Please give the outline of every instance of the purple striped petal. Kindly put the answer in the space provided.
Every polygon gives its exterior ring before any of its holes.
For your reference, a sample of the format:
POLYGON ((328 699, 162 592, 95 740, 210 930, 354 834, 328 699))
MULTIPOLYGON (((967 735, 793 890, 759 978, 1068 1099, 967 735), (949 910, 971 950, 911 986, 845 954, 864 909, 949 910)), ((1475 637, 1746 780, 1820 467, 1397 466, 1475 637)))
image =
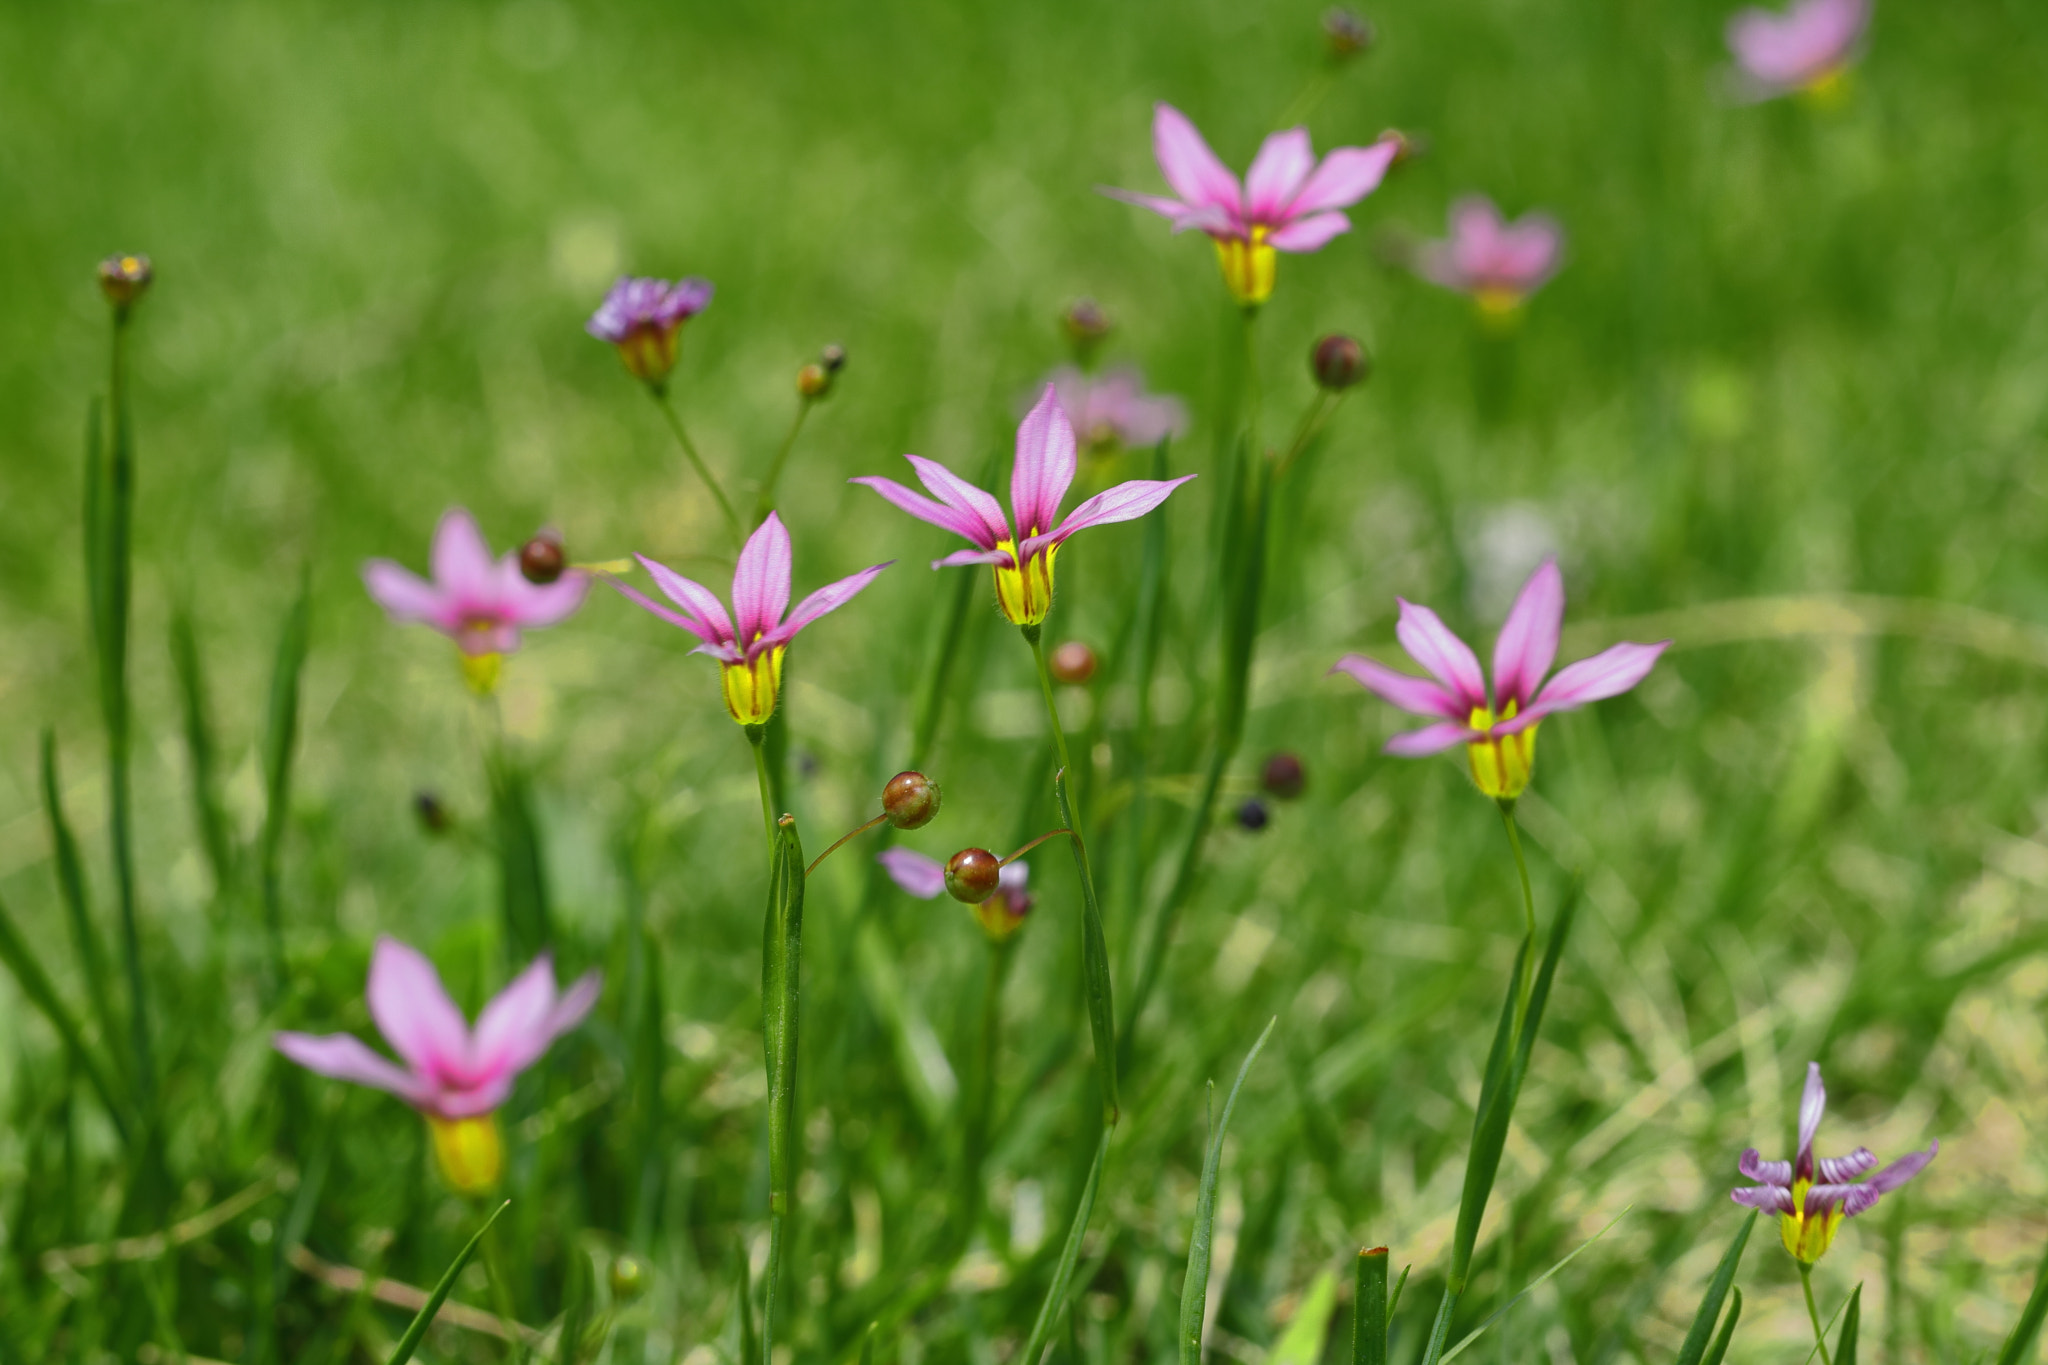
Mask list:
POLYGON ((1189 475, 1170 480, 1134 480, 1116 485, 1088 499, 1074 509, 1056 529, 1025 541, 1019 548, 1020 559, 1028 560, 1046 548, 1061 545, 1075 533, 1092 527, 1129 521, 1145 515, 1161 505, 1177 488, 1196 477, 1189 475))
POLYGON ((1233 173, 1220 161, 1190 121, 1178 110, 1164 102, 1155 105, 1154 134, 1155 154, 1162 174, 1178 196, 1191 207, 1218 206, 1238 215, 1242 210, 1238 181, 1233 173))
POLYGON ((868 568, 819 589, 806 596, 780 625, 762 643, 763 647, 786 646, 803 629, 818 619, 844 605, 871 583, 878 575, 895 562, 889 561, 868 568))
POLYGON ((1843 1183, 1855 1180, 1876 1166, 1878 1158, 1866 1148, 1859 1148, 1842 1157, 1820 1159, 1816 1162, 1818 1183, 1843 1183))
POLYGON ((1476 737, 1476 733, 1462 722, 1443 722, 1417 730, 1400 734, 1390 739, 1384 747, 1385 753, 1403 757, 1421 757, 1431 755, 1468 742, 1476 737))
POLYGON ((1794 1211, 1790 1189, 1772 1185, 1753 1186, 1731 1190, 1731 1198, 1736 1204, 1770 1213, 1788 1215, 1794 1211))
POLYGON ((660 591, 679 607, 688 618, 697 624, 691 630, 708 644, 730 645, 736 637, 723 603, 710 590, 644 555, 636 554, 635 558, 649 574, 660 591))
POLYGON ((1519 710, 1527 710, 1555 658, 1566 599, 1561 575, 1554 558, 1545 560, 1525 583, 1505 621, 1493 654, 1493 682, 1496 707, 1504 711, 1511 700, 1519 710))
POLYGON ((1912 1153, 1894 1162, 1863 1183, 1862 1188, 1884 1193, 1897 1189, 1922 1171, 1938 1155, 1939 1143, 1935 1140, 1925 1152, 1912 1153))
POLYGON ((1058 400, 1054 385, 1048 383, 1017 429, 1010 503, 1019 540, 1051 531, 1057 524, 1059 505, 1074 478, 1077 467, 1075 434, 1070 420, 1058 400))
POLYGON ((967 538, 981 546, 987 539, 985 526, 982 519, 935 501, 890 479, 878 476, 853 477, 849 482, 870 487, 893 505, 917 518, 967 538))
POLYGON ((433 965, 414 949, 387 936, 379 938, 373 952, 366 991, 367 1008, 383 1037, 414 1072, 429 1079, 466 1070, 471 1054, 467 1021, 447 994, 433 965))
POLYGON ((1305 128, 1298 127, 1268 135, 1245 175, 1243 214, 1255 222, 1278 226, 1316 164, 1309 135, 1305 128))
POLYGON ((1352 654, 1340 659, 1331 671, 1345 673, 1382 699, 1412 714, 1458 720, 1461 725, 1471 709, 1434 681, 1398 672, 1362 655, 1352 654))
POLYGON ((424 1105, 432 1098, 433 1086, 374 1051, 359 1039, 345 1034, 318 1036, 295 1032, 280 1032, 273 1035, 273 1046, 287 1058, 319 1074, 389 1092, 415 1105, 424 1105))
POLYGON ((1810 1218, 1823 1215, 1839 1207, 1844 1217, 1856 1216, 1874 1206, 1883 1192, 1867 1182, 1862 1184, 1814 1184, 1805 1191, 1804 1212, 1810 1218))
POLYGON ((1743 1153, 1738 1162, 1738 1170, 1744 1177, 1763 1184, 1790 1187, 1793 1177, 1793 1170, 1791 1161, 1763 1161, 1757 1149, 1749 1148, 1743 1153))
POLYGON ((1819 1063, 1815 1061, 1810 1063, 1803 1089, 1798 1118, 1798 1147, 1795 1162, 1796 1177, 1811 1179, 1814 1173, 1814 1165, 1812 1147, 1826 1109, 1826 1092, 1819 1063))
POLYGON ((909 894, 924 899, 934 899, 944 891, 944 867, 939 862, 907 848, 893 847, 876 856, 895 885, 909 894))
POLYGON ((915 455, 906 455, 920 481, 932 495, 948 506, 973 518, 981 529, 979 533, 970 537, 982 548, 987 549, 1010 537, 1010 528, 995 497, 960 478, 941 464, 915 455))
POLYGON ((1479 664, 1471 649, 1449 629, 1431 609, 1397 598, 1400 608, 1396 631, 1397 639, 1404 649, 1462 703, 1466 711, 1487 707, 1487 694, 1479 664))
POLYGON ((1266 242, 1277 250, 1295 253, 1305 253, 1319 250, 1338 235, 1350 230, 1351 222, 1342 212, 1328 211, 1302 217, 1271 233, 1266 242))
POLYGON ((437 526, 431 550, 431 570, 436 585, 448 596, 458 598, 479 597, 489 593, 494 580, 495 561, 474 519, 464 508, 454 507, 445 512, 437 526))
POLYGON ((781 622, 788 605, 791 590, 792 552, 789 534, 776 513, 771 511, 761 525, 749 536, 738 557, 733 581, 732 602, 736 620, 735 642, 745 649, 774 631, 781 622))
POLYGON ((1374 191, 1379 185, 1398 154, 1401 146, 1399 139, 1386 138, 1366 148, 1337 148, 1328 153, 1287 206, 1288 217, 1296 218, 1325 210, 1345 208, 1374 191))

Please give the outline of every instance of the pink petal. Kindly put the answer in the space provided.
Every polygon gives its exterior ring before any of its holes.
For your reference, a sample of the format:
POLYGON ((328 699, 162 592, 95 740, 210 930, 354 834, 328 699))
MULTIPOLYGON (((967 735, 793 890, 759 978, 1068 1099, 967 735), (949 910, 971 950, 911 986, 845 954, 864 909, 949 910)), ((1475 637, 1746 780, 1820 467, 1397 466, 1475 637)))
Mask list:
POLYGON ((450 624, 447 602, 440 589, 389 559, 373 559, 363 565, 362 576, 369 595, 396 621, 424 622, 445 627, 450 624))
POLYGON ((561 996, 548 1023, 550 1037, 559 1037, 577 1027, 591 1012, 600 997, 603 979, 602 972, 593 969, 577 979, 561 996))
POLYGON ((1003 864, 999 871, 999 891, 1011 895, 1018 895, 1028 891, 1029 871, 1028 864, 1020 860, 1003 864))
POLYGON ((1472 709, 1435 682, 1396 671, 1362 655, 1352 654, 1340 659, 1331 671, 1345 673, 1382 699, 1412 714, 1459 720, 1461 725, 1472 709))
POLYGON ((1731 1190, 1731 1198, 1736 1204, 1770 1213, 1790 1215, 1793 1211, 1792 1198, 1789 1188, 1772 1185, 1763 1185, 1754 1187, 1731 1190))
POLYGON ((1350 230, 1350 220, 1341 212, 1330 211, 1310 215, 1296 220, 1271 234, 1266 241, 1277 250, 1295 253, 1306 253, 1318 250, 1339 235, 1350 230))
POLYGON ((1545 560, 1525 583, 1508 615, 1496 643, 1493 659, 1493 678, 1495 709, 1503 712, 1511 700, 1519 710, 1527 708, 1555 659, 1565 602, 1561 575, 1554 558, 1545 560))
POLYGON ((422 954, 386 935, 377 939, 365 992, 370 1015, 390 1047, 419 1075, 430 1079, 467 1070, 471 1054, 468 1028, 463 1015, 447 994, 434 967, 422 954))
POLYGON ((1096 526, 1128 521, 1145 515, 1163 503, 1173 491, 1197 476, 1190 475, 1170 480, 1135 480, 1116 485, 1083 502, 1051 533, 1034 537, 1019 547, 1019 555, 1027 560, 1044 548, 1062 544, 1078 531, 1096 526))
POLYGON ((672 625, 691 633, 703 642, 698 648, 705 652, 737 654, 730 645, 719 640, 710 628, 690 617, 660 604, 608 573, 603 580, 617 592, 643 609, 672 625))
POLYGON ((493 585, 495 561, 475 521, 465 509, 456 506, 445 512, 437 526, 431 552, 431 570, 436 585, 448 596, 454 598, 480 597, 489 594, 493 585))
POLYGON ((1305 128, 1298 127, 1268 135, 1246 174, 1244 214, 1255 222, 1276 226, 1316 165, 1309 134, 1305 128))
POLYGON ((545 1050, 553 1035, 546 1028, 556 1004, 557 991, 550 956, 544 952, 488 1003, 478 1017, 473 1040, 473 1064, 466 1077, 471 1087, 511 1077, 532 1064, 545 1050))
POLYGON ((778 516, 773 510, 747 540, 737 560, 733 584, 732 604, 736 619, 735 641, 744 649, 775 630, 787 608, 791 590, 792 556, 790 536, 778 516))
POLYGON ((1048 383, 1017 429, 1011 495, 1017 535, 1021 540, 1051 530, 1057 522, 1059 506, 1075 475, 1077 462, 1074 430, 1052 384, 1048 383))
POLYGON ((934 899, 944 891, 944 868, 939 862, 907 848, 893 847, 876 856, 895 885, 909 894, 924 899, 934 899))
POLYGON ((1497 280, 1520 293, 1531 293, 1555 274, 1563 259, 1565 234, 1561 225, 1547 214, 1532 212, 1525 215, 1507 230, 1499 244, 1494 273, 1497 280))
POLYGON ((1416 731, 1402 733, 1391 738, 1383 748, 1390 755, 1405 757, 1419 757, 1431 755, 1470 741, 1477 736, 1462 722, 1442 722, 1416 731))
POLYGON ((993 565, 1014 563, 1016 556, 1012 552, 1004 550, 982 551, 970 549, 954 552, 932 562, 931 566, 934 570, 950 567, 974 565, 993 565))
POLYGON ((515 1078, 510 1072, 491 1078, 474 1086, 444 1087, 434 1095, 428 1106, 438 1116, 452 1119, 478 1116, 496 1110, 509 1098, 515 1078))
POLYGON ((1010 535, 1010 528, 995 497, 962 479, 937 462, 914 455, 906 455, 921 483, 939 501, 974 520, 980 529, 971 537, 982 548, 991 548, 1010 535))
POLYGON ((1193 206, 1187 205, 1176 199, 1150 195, 1108 186, 1096 186, 1097 192, 1112 198, 1162 215, 1170 219, 1179 219, 1188 213, 1193 206))
POLYGON ((1431 609, 1397 598, 1400 608, 1396 631, 1398 641, 1406 651, 1461 702, 1467 712, 1487 706, 1484 682, 1477 659, 1469 647, 1451 631, 1431 609))
POLYGON ((851 483, 869 486, 893 505, 918 518, 981 544, 986 538, 986 528, 981 518, 934 501, 887 478, 878 476, 863 476, 850 479, 851 483))
POLYGON ((423 1079, 404 1070, 351 1035, 318 1036, 295 1032, 276 1032, 272 1045, 287 1058, 319 1074, 386 1091, 417 1105, 426 1103, 434 1088, 423 1079))
POLYGON ((644 555, 635 554, 635 558, 650 575, 657 587, 689 617, 697 623, 696 633, 708 643, 732 643, 736 636, 724 606, 712 591, 644 555))
MULTIPOLYGON (((1653 645, 1623 643, 1560 670, 1540 691, 1535 703, 1522 717, 1547 715, 1626 693, 1642 681, 1671 642, 1667 640, 1653 645)), ((1526 727, 1510 721, 1497 732, 1504 734, 1526 727)))
POLYGON ((1155 106, 1154 132, 1155 154, 1163 176, 1181 199, 1191 207, 1217 206, 1236 214, 1242 212, 1238 180, 1219 160, 1189 120, 1174 107, 1161 102, 1155 106))
POLYGON ((1400 139, 1386 138, 1366 148, 1345 147, 1330 151, 1286 207, 1288 217, 1299 217, 1324 210, 1345 208, 1371 193, 1378 187, 1400 150, 1400 139))
POLYGON ((1749 1179, 1764 1184, 1790 1187, 1793 1179, 1793 1167, 1790 1161, 1763 1161, 1757 1149, 1749 1148, 1743 1153, 1738 1162, 1739 1173, 1749 1179))
POLYGON ((1882 1193, 1889 1192, 1898 1188, 1921 1172, 1938 1155, 1939 1145, 1937 1140, 1924 1152, 1908 1154, 1871 1177, 1860 1187, 1882 1193))
POLYGON ((763 645, 784 646, 809 624, 844 605, 871 583, 878 575, 892 565, 894 560, 873 566, 821 588, 808 595, 764 641, 763 645))
POLYGON ((1788 90, 1812 81, 1850 60, 1870 14, 1866 0, 1801 0, 1782 15, 1756 9, 1743 10, 1730 21, 1727 37, 1731 49, 1744 72, 1771 90, 1788 90))
POLYGON ((548 626, 567 618, 580 608, 587 596, 592 575, 582 570, 569 570, 553 583, 544 585, 531 583, 519 572, 517 556, 507 556, 507 566, 517 581, 508 585, 507 598, 510 604, 507 614, 518 626, 532 628, 548 626))
POLYGON ((1191 230, 1198 230, 1217 237, 1243 237, 1247 235, 1244 223, 1231 211, 1219 205, 1186 208, 1174 217, 1173 230, 1176 235, 1191 230))
POLYGON ((1798 1148, 1795 1164, 1795 1172, 1810 1179, 1813 1172, 1812 1147, 1826 1108, 1826 1093, 1818 1061, 1810 1063, 1803 1089, 1798 1118, 1798 1148))

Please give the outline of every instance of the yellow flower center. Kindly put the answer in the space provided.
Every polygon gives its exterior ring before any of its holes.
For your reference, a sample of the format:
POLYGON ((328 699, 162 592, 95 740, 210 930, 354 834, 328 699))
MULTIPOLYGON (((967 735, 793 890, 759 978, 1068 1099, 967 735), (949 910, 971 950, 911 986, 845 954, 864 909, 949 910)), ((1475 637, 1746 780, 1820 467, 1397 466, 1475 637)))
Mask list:
POLYGON ((461 656, 463 675, 472 692, 479 696, 489 696, 494 692, 502 672, 502 655, 496 652, 473 654, 465 652, 461 656))
POLYGON ((1519 291, 1501 286, 1485 286, 1476 290, 1473 296, 1480 322, 1485 329, 1497 335, 1511 333, 1520 323, 1525 295, 1519 291))
POLYGON ((1828 1250, 1845 1216, 1840 1204, 1820 1214, 1809 1216, 1805 1209, 1806 1196, 1812 1181, 1796 1180, 1792 1188, 1793 1213, 1780 1215, 1780 1230, 1782 1242, 1788 1252, 1805 1264, 1813 1264, 1828 1250))
POLYGON ((1213 239, 1220 269, 1227 287, 1238 303, 1248 307, 1264 303, 1273 292, 1276 273, 1276 251, 1267 242, 1268 228, 1252 227, 1250 238, 1218 237, 1213 239))
POLYGON ((1801 97, 1811 106, 1818 109, 1831 110, 1842 107, 1847 101, 1851 89, 1848 66, 1837 65, 1822 72, 1805 83, 1800 90, 1801 97))
MULTIPOLYGON (((1468 744, 1469 767, 1474 781, 1483 794, 1498 800, 1516 798, 1526 789, 1532 773, 1538 724, 1508 736, 1476 740, 1468 744)), ((1475 730, 1484 730, 1496 723, 1496 718, 1488 707, 1474 707, 1468 719, 1468 725, 1475 730)), ((1512 699, 1497 720, 1502 721, 1513 719, 1519 707, 1512 699)))
POLYGON ((773 715, 778 699, 785 648, 779 646, 760 653, 753 661, 721 665, 723 693, 729 713, 741 725, 762 725, 773 715))
POLYGON ((1024 917, 1012 913, 1007 896, 1000 891, 984 901, 971 907, 989 940, 994 943, 1002 943, 1014 934, 1024 923, 1024 917))
POLYGON ((439 1168, 451 1187, 464 1195, 484 1194, 497 1185, 504 1166, 504 1153, 501 1135, 494 1114, 449 1120, 429 1114, 427 1119, 439 1168))
POLYGON ((1052 604, 1054 560, 1058 546, 1048 548, 1016 567, 1016 542, 1004 539, 996 548, 1011 554, 1011 563, 993 566, 1000 609, 1009 621, 1020 626, 1037 625, 1045 619, 1052 604))

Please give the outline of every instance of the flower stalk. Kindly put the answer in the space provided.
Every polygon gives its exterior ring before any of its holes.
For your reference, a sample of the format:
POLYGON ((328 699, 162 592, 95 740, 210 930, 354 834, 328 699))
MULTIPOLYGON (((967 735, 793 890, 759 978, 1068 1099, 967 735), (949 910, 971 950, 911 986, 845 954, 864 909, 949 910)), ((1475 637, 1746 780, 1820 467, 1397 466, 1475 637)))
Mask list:
POLYGON ((745 532, 732 505, 719 482, 711 472, 698 451, 670 397, 666 383, 648 383, 648 391, 695 471, 716 502, 734 546, 745 541, 745 532))
POLYGON ((1824 1365, 1833 1365, 1827 1345, 1825 1330, 1817 1311, 1817 1307, 1811 1284, 1812 1265, 1804 1261, 1798 1262, 1804 1300, 1815 1337, 1816 1348, 1824 1365))

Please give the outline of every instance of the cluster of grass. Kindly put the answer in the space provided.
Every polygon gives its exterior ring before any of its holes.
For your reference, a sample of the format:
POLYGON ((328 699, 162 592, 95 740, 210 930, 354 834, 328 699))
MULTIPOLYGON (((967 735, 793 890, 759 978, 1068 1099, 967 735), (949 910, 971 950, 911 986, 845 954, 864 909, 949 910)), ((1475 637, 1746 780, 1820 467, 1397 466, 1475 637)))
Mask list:
MULTIPOLYGON (((10 7, 0 14, 0 411, 8 414, 0 540, 0 900, 20 932, 0 1008, 0 1358, 389 1360, 413 1313, 369 1285, 433 1287, 488 1213, 435 1176, 423 1125, 395 1099, 297 1072, 269 1047, 275 1028, 368 1031, 361 985, 377 933, 419 944, 472 1011, 519 965, 500 906, 501 824, 447 642, 387 624, 356 578, 372 554, 422 565, 435 517, 462 503, 501 547, 553 523, 579 559, 643 551, 720 584, 723 530, 650 407, 580 324, 616 272, 708 275, 720 293, 689 329, 675 390, 713 467, 748 491, 790 423, 795 367, 833 340, 853 357, 783 481, 800 591, 886 557, 900 563, 790 656, 788 804, 813 851, 873 812, 881 781, 915 757, 946 787, 946 810, 910 846, 1010 848, 1058 823, 1031 660, 987 598, 923 567, 956 545, 843 482, 921 452, 971 474, 1003 467, 1021 402, 1062 354, 1058 309, 1088 293, 1118 320, 1106 351, 1190 402, 1195 427, 1166 459, 1202 476, 1149 524, 1095 532, 1066 549, 1048 639, 1089 641, 1104 672, 1068 697, 1120 1000, 1198 798, 1218 688, 1218 543, 1238 324, 1203 245, 1093 193, 1099 183, 1150 188, 1149 102, 1171 99, 1240 167, 1321 62, 1316 4, 677 7, 531 0, 440 6, 225 3, 10 7), (161 278, 134 319, 129 381, 137 470, 131 646, 137 945, 148 1029, 131 1037, 79 491, 88 401, 105 386, 107 328, 91 265, 111 249, 150 251, 161 278), (1135 770, 1132 612, 1152 524, 1166 571, 1152 743, 1135 770), (34 957, 82 1045, 68 1050, 16 965, 34 957), (77 837, 76 898, 46 812, 46 785, 77 837), (952 659, 922 753, 916 704, 938 658, 952 659)), ((1573 603, 1565 658, 1620 637, 1678 642, 1638 694, 1545 727, 1537 786, 1520 806, 1543 923, 1578 906, 1505 1148, 1454 1340, 1628 1207, 1633 1211, 1471 1348, 1517 1362, 1671 1361, 1736 1229, 1734 1153, 1785 1148, 1805 1062, 1828 1066, 1836 1134, 1890 1155, 1940 1136, 1943 1156, 1913 1187, 1847 1227, 1815 1277, 1825 1304, 1859 1293, 1863 1358, 1951 1362, 1986 1356, 2011 1331, 2048 1231, 2044 1046, 2048 626, 2041 457, 2048 452, 2048 13, 2023 1, 1881 9, 1846 103, 1737 107, 1721 96, 1723 4, 1392 2, 1310 120, 1319 148, 1405 127, 1429 142, 1323 253, 1290 260, 1259 325, 1269 428, 1312 398, 1304 356, 1318 331, 1356 331, 1378 365, 1279 495, 1244 741, 1150 1007, 1127 1034, 1122 1108, 1054 1349, 1088 1362, 1182 1357, 1179 1300, 1198 1205, 1208 1206, 1207 1352, 1249 1363, 1343 1358, 1351 1262, 1369 1244, 1414 1269, 1393 1316, 1394 1359, 1416 1359, 1442 1291, 1491 1038, 1523 920, 1500 823, 1455 765, 1383 759, 1397 717, 1324 669, 1388 639, 1397 592, 1482 640, 1535 557, 1561 550, 1573 603), (1463 302, 1382 263, 1468 188, 1563 219, 1573 255, 1509 346, 1481 339, 1463 302), (1274 750, 1303 755, 1309 786, 1256 833, 1227 819, 1274 750), (1205 1103, 1278 1016, 1221 1144, 1206 1142, 1205 1103)), ((508 1359, 513 1319, 560 1359, 739 1360, 767 1247, 760 822, 748 749, 689 640, 605 593, 509 661, 501 714, 525 765, 560 968, 607 973, 598 1012, 524 1081, 506 1112, 509 1200, 422 1358, 508 1359)), ((1077 894, 1056 844, 1033 855, 1040 901, 996 982, 971 913, 877 889, 864 842, 821 866, 806 895, 799 1184, 776 1337, 799 1360, 1005 1360, 1033 1330, 1097 1145, 1077 894), (993 987, 1002 1040, 987 1096, 977 1058, 993 987)), ((1735 1279, 1746 1297, 1735 1359, 1793 1359, 1811 1345, 1796 1273, 1760 1228, 1735 1279)), ((1146 451, 1089 478, 1150 476, 1146 451)))

